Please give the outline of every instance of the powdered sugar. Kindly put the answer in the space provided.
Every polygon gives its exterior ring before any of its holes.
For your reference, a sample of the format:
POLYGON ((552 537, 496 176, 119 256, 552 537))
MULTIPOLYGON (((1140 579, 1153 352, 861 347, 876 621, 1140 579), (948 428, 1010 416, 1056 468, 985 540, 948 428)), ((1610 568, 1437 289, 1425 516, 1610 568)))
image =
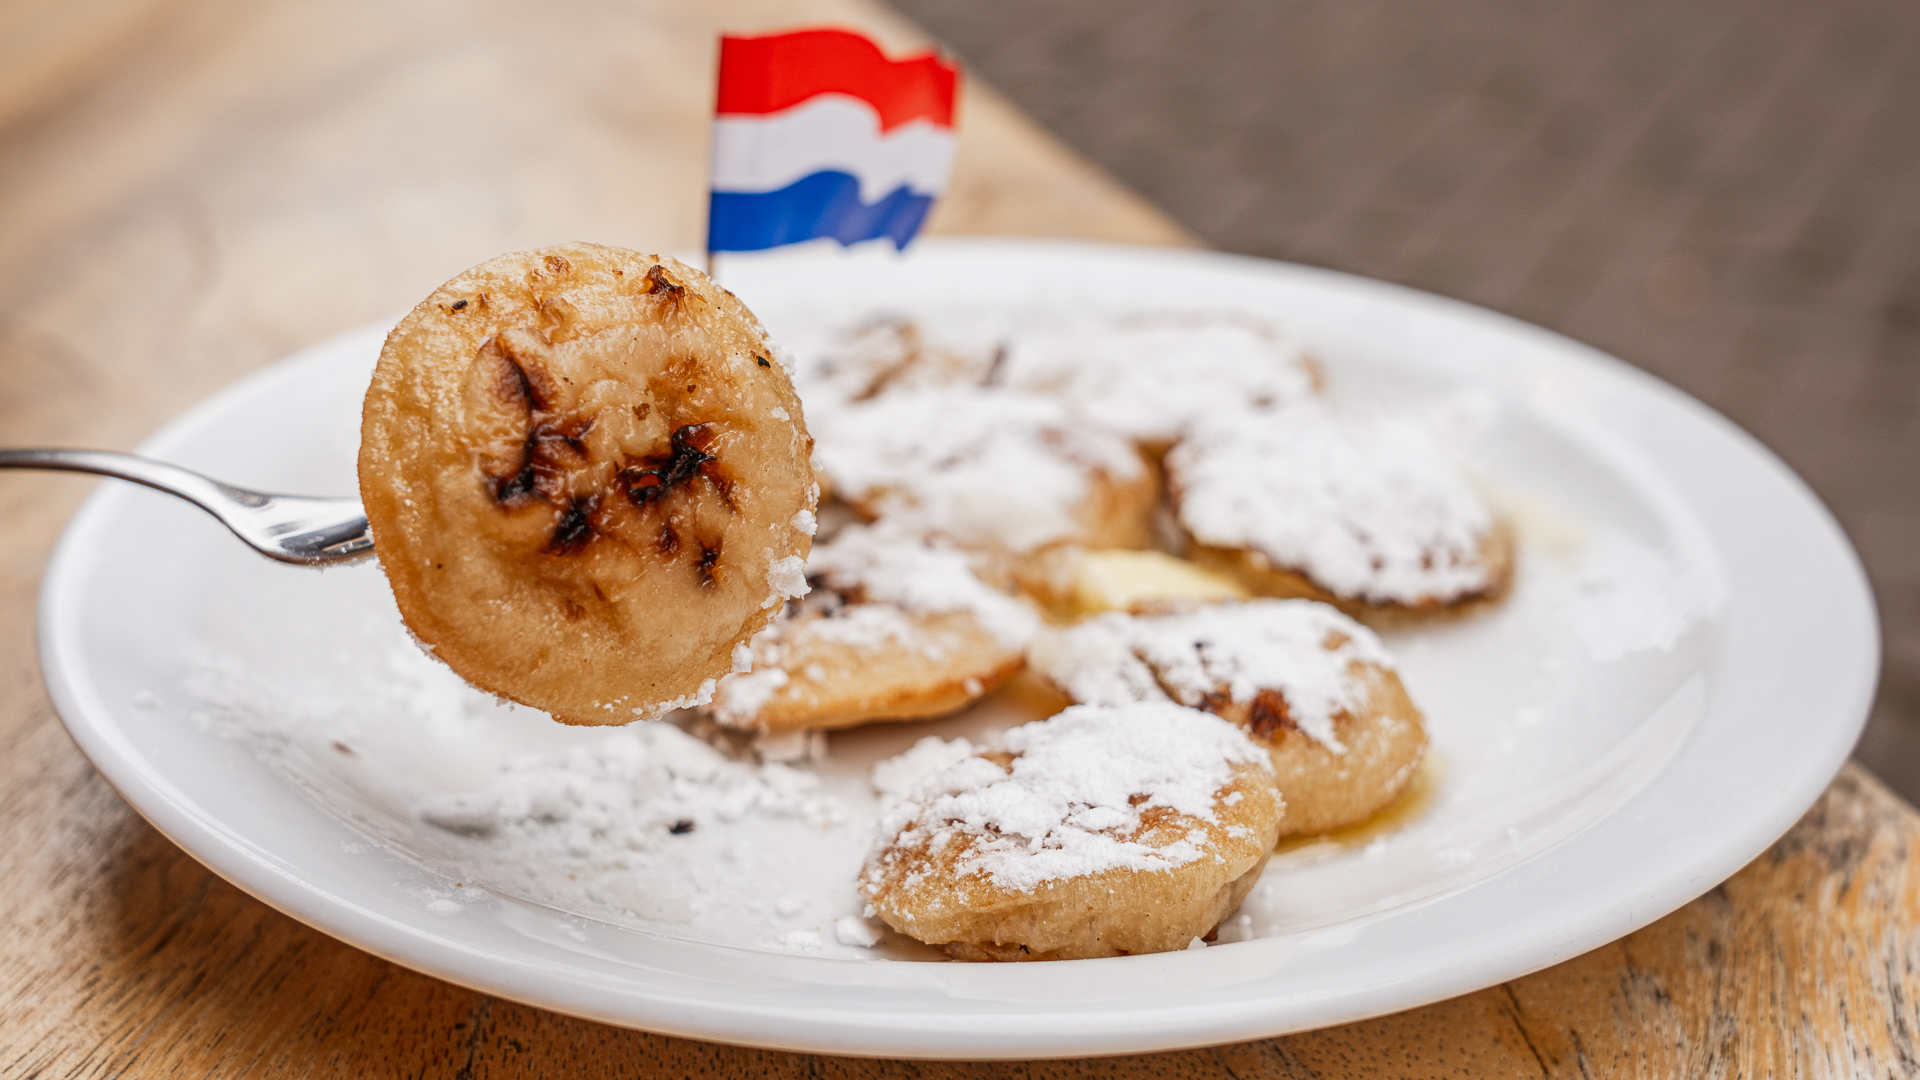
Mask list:
POLYGON ((757 716, 782 688, 791 681, 791 677, 779 664, 782 654, 779 631, 770 628, 759 633, 754 640, 755 663, 760 665, 757 669, 725 676, 716 692, 717 702, 713 703, 716 718, 731 726, 750 727, 757 716))
POLYGON ((523 839, 550 827, 563 826, 576 835, 575 854, 610 843, 634 852, 659 847, 665 834, 682 835, 700 826, 739 821, 751 812, 796 818, 819 826, 845 819, 845 807, 818 793, 819 778, 781 764, 755 766, 730 760, 712 747, 669 724, 653 723, 626 727, 590 745, 527 755, 508 762, 493 782, 479 791, 425 798, 419 804, 421 819, 446 829, 480 835, 513 834, 523 839))
POLYGON ((460 853, 468 880, 484 879, 495 889, 578 911, 596 911, 669 926, 684 936, 723 938, 746 934, 777 947, 793 921, 819 923, 845 910, 835 899, 790 890, 773 894, 749 883, 769 870, 766 844, 785 845, 788 852, 826 843, 849 826, 855 811, 823 791, 818 775, 785 764, 737 762, 670 724, 653 723, 604 732, 583 745, 540 750, 509 760, 485 787, 459 793, 425 795, 414 803, 421 821, 448 834, 440 844, 460 853))
POLYGON ((788 628, 805 627, 807 633, 816 639, 864 649, 878 649, 890 646, 905 646, 924 650, 919 631, 909 614, 900 607, 883 604, 847 603, 843 601, 835 607, 830 617, 797 619, 787 624, 788 628))
POLYGON ((903 391, 812 413, 819 463, 840 495, 902 531, 941 537, 963 545, 1022 552, 1077 534, 1075 513, 1097 479, 1128 480, 1140 477, 1145 465, 1125 439, 1074 419, 1060 401, 1014 391, 949 386, 943 389, 903 391))
POLYGON ((1201 822, 1216 823, 1215 802, 1237 763, 1267 768, 1267 755, 1236 727, 1212 715, 1166 703, 1147 702, 1117 706, 1074 706, 1051 718, 1015 728, 1004 734, 1004 748, 1015 755, 1008 770, 987 757, 969 757, 919 782, 910 797, 882 816, 881 841, 870 868, 894 851, 943 846, 963 837, 970 846, 957 869, 962 875, 980 871, 1001 887, 1026 892, 1048 881, 1079 877, 1114 869, 1165 870, 1207 857, 1206 831, 1197 828, 1170 843, 1154 845, 1138 841, 1144 811, 1162 806, 1201 822))
POLYGON ((707 705, 712 701, 718 685, 717 680, 707 677, 695 691, 677 698, 649 707, 634 707, 631 712, 632 717, 649 720, 654 719, 676 710, 695 708, 707 705))
POLYGON ((820 608, 831 608, 830 614, 808 613, 776 619, 751 639, 753 666, 749 673, 726 675, 721 681, 711 704, 711 716, 728 726, 750 731, 760 725, 762 711, 797 675, 815 682, 823 681, 824 673, 805 669, 819 666, 803 662, 811 643, 828 642, 870 652, 890 648, 914 650, 937 660, 942 653, 938 645, 926 637, 907 612, 895 606, 882 604, 848 604, 836 593, 821 598, 820 608), (796 671, 788 665, 803 665, 796 671))
POLYGON ((895 314, 878 314, 841 328, 818 328, 819 334, 800 336, 801 364, 794 381, 809 410, 869 400, 886 393, 963 385, 980 385, 995 347, 990 334, 925 333, 920 321, 895 314))
MULTIPOLYGON (((796 368, 795 358, 791 351, 778 342, 766 338, 772 360, 790 377, 794 375, 796 368)), ((764 329, 762 333, 764 339, 764 329)))
POLYGON ((762 607, 769 607, 786 600, 805 596, 809 590, 806 574, 806 563, 798 556, 788 556, 771 562, 768 572, 768 581, 772 594, 762 607))
MULTIPOLYGON (((816 762, 795 767, 735 759, 667 721, 594 729, 560 726, 534 710, 499 703, 414 649, 391 614, 355 638, 356 662, 336 677, 302 690, 258 678, 252 665, 212 656, 201 662, 168 697, 189 708, 199 728, 243 743, 357 828, 445 874, 445 881, 417 897, 430 912, 453 914, 511 896, 618 925, 638 925, 688 938, 772 948, 792 930, 831 931, 835 920, 861 910, 852 882, 870 838, 873 820, 863 783, 844 784, 830 793, 816 762)), ((822 952, 866 954, 829 942, 822 952)))
POLYGON ((881 940, 881 932, 870 919, 861 916, 850 915, 841 917, 834 925, 835 937, 841 944, 863 948, 871 948, 881 940))
POLYGON ((759 714, 798 673, 782 666, 793 662, 798 641, 831 642, 864 650, 905 649, 917 651, 937 662, 946 658, 946 649, 917 621, 922 617, 963 612, 1010 654, 1022 650, 1038 628, 1039 618, 1029 606, 982 583, 973 573, 964 554, 881 529, 853 524, 812 549, 807 568, 823 589, 754 636, 749 673, 728 674, 720 683, 712 712, 724 724, 748 729, 758 723, 759 714))
POLYGON ((1361 707, 1363 688, 1351 668, 1358 663, 1392 670, 1392 661, 1377 635, 1328 605, 1303 600, 1267 601, 1208 606, 1176 615, 1142 616, 1110 613, 1044 636, 1029 653, 1032 666, 1079 702, 1112 705, 1133 701, 1170 701, 1201 708, 1216 694, 1236 703, 1249 703, 1262 690, 1278 691, 1286 701, 1288 716, 1303 732, 1335 752, 1345 752, 1335 733, 1335 716, 1361 707))
POLYGON ((964 554, 880 529, 857 525, 842 529, 831 542, 815 546, 808 568, 830 588, 869 604, 888 604, 910 613, 931 614, 966 611, 1003 646, 1022 649, 1038 628, 1039 618, 1029 606, 985 584, 974 574, 964 554))
POLYGON ((1298 405, 1275 413, 1224 416, 1174 447, 1166 462, 1181 524, 1203 545, 1254 550, 1278 567, 1298 571, 1338 596, 1374 602, 1447 602, 1489 588, 1493 577, 1480 548, 1495 525, 1490 510, 1418 425, 1403 419, 1346 417, 1315 405, 1298 405))
POLYGON ((1277 407, 1314 395, 1316 375, 1300 344, 1272 324, 1243 312, 1207 310, 1098 310, 1022 309, 997 306, 991 309, 874 316, 845 328, 802 334, 802 364, 795 381, 812 410, 899 393, 972 387, 1002 387, 1055 398, 1082 420, 1144 442, 1169 443, 1196 421, 1224 412, 1277 407))
POLYGON ((1164 313, 1146 316, 1063 319, 1009 338, 1002 377, 1008 386, 1061 396, 1078 414, 1143 442, 1170 443, 1198 423, 1231 411, 1279 407, 1314 395, 1314 373, 1299 344, 1268 324, 1246 317, 1207 313, 1164 313))
POLYGON ((974 755, 979 748, 964 737, 946 739, 930 735, 922 738, 905 752, 875 763, 869 773, 869 781, 880 800, 883 811, 890 809, 909 797, 920 781, 974 755))

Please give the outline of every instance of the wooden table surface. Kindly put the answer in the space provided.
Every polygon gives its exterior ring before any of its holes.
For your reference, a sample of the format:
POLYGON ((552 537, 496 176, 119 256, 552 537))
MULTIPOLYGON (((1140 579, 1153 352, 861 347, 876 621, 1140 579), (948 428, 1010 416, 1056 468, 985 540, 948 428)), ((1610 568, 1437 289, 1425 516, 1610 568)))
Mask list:
MULTIPOLYGON (((862 0, 729 0, 725 3, 338 1, 16 0, 0 9, 0 444, 130 446, 204 395, 291 350, 409 306, 452 273, 497 252, 578 238, 673 252, 699 247, 714 33, 833 22, 862 27, 897 48, 922 41, 914 27, 862 0)), ((1920 1071, 1920 816, 1852 765, 1787 836, 1732 879, 1678 912, 1610 946, 1503 986, 1395 1016, 1295 1036, 1157 1056, 1035 1063, 895 1063, 746 1050, 605 1027, 466 991, 363 954, 275 912, 214 876, 144 823, 97 776, 66 738, 41 686, 34 640, 36 588, 49 551, 91 484, 66 475, 0 475, 0 737, 9 750, 0 760, 0 1074, 7 1076, 1088 1076, 1225 1077, 1599 1075, 1910 1075, 1920 1071)), ((976 84, 969 85, 954 190, 936 211, 935 232, 1067 236, 1181 245, 1192 238, 976 84)))

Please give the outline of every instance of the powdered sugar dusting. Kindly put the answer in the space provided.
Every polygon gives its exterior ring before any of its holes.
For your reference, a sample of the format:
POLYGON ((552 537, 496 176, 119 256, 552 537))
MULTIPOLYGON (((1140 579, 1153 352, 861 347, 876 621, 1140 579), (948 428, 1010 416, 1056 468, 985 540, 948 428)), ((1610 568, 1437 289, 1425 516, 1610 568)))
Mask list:
POLYGON ((966 331, 944 326, 929 334, 922 320, 891 313, 877 313, 854 323, 836 328, 818 327, 800 339, 800 366, 794 381, 810 409, 868 400, 887 393, 932 388, 982 384, 997 346, 993 319, 967 321, 966 331))
POLYGON ((815 326, 801 331, 802 364, 794 380, 812 409, 941 388, 1001 387, 1054 398, 1086 422, 1145 442, 1171 442, 1194 422, 1225 412, 1278 407, 1316 394, 1316 373, 1299 342, 1266 320, 1239 310, 1062 310, 1057 307, 1018 309, 996 304, 989 308, 877 315, 838 329, 815 326))
POLYGON ((859 916, 850 915, 841 917, 834 925, 835 937, 841 944, 863 948, 870 948, 879 943, 881 936, 880 931, 873 920, 859 916))
POLYGON ((888 394, 871 400, 812 411, 819 461, 838 493, 904 531, 943 537, 955 543, 1021 552, 1077 534, 1076 508, 1090 494, 1097 475, 1123 481, 1139 477, 1145 467, 1127 440, 1074 419, 1059 401, 1014 391, 952 387, 888 394))
POLYGON ((1320 406, 1298 405, 1275 413, 1226 416, 1179 443, 1166 458, 1181 523, 1203 545, 1256 550, 1278 567, 1299 571, 1338 596, 1374 602, 1450 601, 1488 588, 1493 580, 1480 548, 1494 525, 1491 511, 1419 426, 1403 418, 1347 418, 1320 406))
POLYGON ((871 527, 851 526, 840 531, 831 542, 817 545, 809 559, 810 570, 834 590, 860 597, 864 602, 890 604, 908 612, 934 614, 965 611, 1007 648, 1023 648, 1038 628, 1039 618, 1029 606, 983 583, 972 571, 965 554, 871 527))
POLYGON ((1079 702, 1114 705, 1130 701, 1172 700, 1197 709, 1218 694, 1235 703, 1250 703, 1261 690, 1278 691, 1286 701, 1289 717, 1301 731, 1336 752, 1345 752, 1333 726, 1336 715, 1363 707, 1364 688, 1351 668, 1360 663, 1392 670, 1392 660, 1376 634, 1327 605, 1305 600, 1267 601, 1208 606, 1176 615, 1143 616, 1109 613, 1047 636, 1029 653, 1034 667, 1079 702))
POLYGON ((695 708, 706 705, 712 701, 717 687, 717 680, 709 678, 704 680, 695 691, 672 700, 648 707, 635 707, 632 711, 633 716, 646 719, 653 719, 675 710, 695 708))
POLYGON ((756 662, 763 665, 756 670, 728 675, 722 679, 713 704, 715 716, 725 723, 736 726, 750 725, 753 719, 790 680, 789 674, 778 665, 780 653, 776 634, 764 643, 757 634, 755 644, 756 662))
POLYGON ((821 794, 816 776, 779 764, 755 766, 730 760, 707 744, 666 723, 626 727, 590 745, 527 755, 507 763, 496 779, 479 791, 427 797, 417 807, 422 820, 449 830, 478 835, 515 836, 523 843, 565 848, 565 841, 540 841, 538 837, 555 829, 584 830, 598 847, 610 842, 634 852, 659 847, 665 835, 682 835, 701 826, 740 820, 751 813, 793 817, 818 825, 845 820, 847 810, 837 801, 821 794))
POLYGON ((921 781, 974 755, 979 748, 964 737, 948 739, 930 735, 922 738, 906 751, 875 763, 869 773, 869 782, 880 799, 883 812, 907 799, 921 781))
POLYGON ((793 655, 807 640, 831 642, 864 650, 878 650, 892 647, 917 650, 932 656, 938 651, 904 610, 887 604, 845 604, 837 594, 829 593, 823 602, 834 606, 830 617, 780 617, 752 638, 752 671, 723 676, 711 703, 711 715, 726 726, 750 730, 758 725, 761 712, 795 676, 785 665, 800 662, 793 655))
POLYGON ((1169 443, 1198 423, 1229 411, 1278 407, 1311 397, 1315 391, 1313 371, 1298 343, 1258 320, 1207 313, 1165 314, 1124 319, 1100 318, 1067 319, 1009 338, 1003 376, 1008 386, 1060 395, 1076 412, 1140 441, 1169 443))
POLYGON ((920 635, 914 623, 903 609, 893 605, 858 603, 841 606, 832 617, 806 621, 807 631, 820 639, 870 649, 895 644, 914 646, 920 635))
POLYGON ((740 910, 761 897, 736 882, 749 868, 728 853, 750 837, 829 829, 849 820, 850 808, 823 791, 817 775, 782 764, 756 765, 735 761, 669 724, 648 724, 612 731, 586 745, 528 753, 508 762, 491 782, 476 791, 421 797, 415 805, 421 821, 468 839, 470 857, 500 889, 577 909, 622 911, 650 923, 674 924, 704 937, 716 922, 760 923, 768 938, 777 934, 777 913, 740 910))
POLYGON ((760 328, 761 335, 768 347, 771 358, 790 378, 794 376, 796 369, 796 361, 793 353, 781 343, 766 337, 764 329, 760 328))
POLYGON ((1008 771, 987 757, 969 757, 918 783, 910 798, 883 815, 882 844, 869 864, 886 859, 888 850, 941 847, 964 837, 970 846, 957 869, 963 874, 982 872, 1000 887, 1026 892, 1048 881, 1080 877, 1115 869, 1164 870, 1194 862, 1208 855, 1205 830, 1196 829, 1170 844, 1154 846, 1131 839, 1141 830, 1144 811, 1161 806, 1208 824, 1217 821, 1214 802, 1238 763, 1268 768, 1268 756, 1237 727, 1209 714, 1167 703, 1146 702, 1119 706, 1074 706, 1052 718, 1016 727, 1004 735, 1004 747, 1015 756, 1008 771))
POLYGON ((1109 613, 1082 622, 1069 629, 1050 629, 1038 636, 1027 654, 1030 667, 1080 704, 1118 706, 1132 702, 1173 700, 1160 686, 1151 667, 1134 650, 1134 638, 1142 631, 1138 620, 1123 613, 1109 613))
POLYGON ((751 644, 749 666, 721 679, 711 714, 729 727, 753 727, 762 711, 796 674, 784 667, 799 636, 868 650, 913 649, 938 662, 944 658, 943 648, 915 621, 920 617, 964 612, 1003 648, 1017 655, 1038 630, 1039 617, 1028 605, 983 583, 971 570, 966 555, 884 529, 855 525, 844 528, 830 541, 813 546, 807 572, 824 587, 756 635, 751 644))

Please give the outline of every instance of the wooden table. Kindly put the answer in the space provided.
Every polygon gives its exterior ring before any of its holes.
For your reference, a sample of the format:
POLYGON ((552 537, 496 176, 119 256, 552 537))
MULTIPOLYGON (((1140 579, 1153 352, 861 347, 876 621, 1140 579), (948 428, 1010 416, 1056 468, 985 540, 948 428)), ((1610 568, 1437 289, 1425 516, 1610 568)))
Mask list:
MULTIPOLYGON (((206 393, 293 349, 406 307, 455 271, 501 251, 578 238, 675 252, 698 249, 714 33, 831 22, 862 27, 897 48, 921 41, 914 28, 860 0, 738 0, 712 5, 564 0, 541 4, 338 1, 14 0, 0 18, 0 443, 129 446, 206 393)), ((8 927, 0 952, 0 1073, 9 1076, 208 1075, 1082 1076, 1893 1075, 1920 1071, 1920 817, 1852 765, 1790 834, 1733 879, 1679 912, 1613 945, 1512 983, 1404 1014, 1292 1037, 1173 1054, 1053 1063, 906 1064, 752 1051, 609 1028, 465 991, 368 956, 286 918, 221 881, 143 823, 91 770, 62 732, 40 682, 33 640, 35 589, 52 544, 90 485, 66 475, 0 475, 0 739, 0 892, 8 927)), ((936 213, 934 231, 1069 236, 1181 245, 1190 237, 975 84, 968 88, 955 188, 936 213)))

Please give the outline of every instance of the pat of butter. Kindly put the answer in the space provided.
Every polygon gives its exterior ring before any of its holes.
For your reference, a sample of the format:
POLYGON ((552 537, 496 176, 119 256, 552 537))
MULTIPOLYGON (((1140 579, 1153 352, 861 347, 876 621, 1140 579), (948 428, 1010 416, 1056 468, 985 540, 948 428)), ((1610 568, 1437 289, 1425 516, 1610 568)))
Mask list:
POLYGON ((1099 550, 1083 553, 1073 571, 1073 603, 1081 614, 1095 614, 1106 611, 1141 611, 1159 606, 1189 602, 1204 603, 1249 599, 1250 594, 1232 579, 1162 552, 1135 550, 1099 550))

